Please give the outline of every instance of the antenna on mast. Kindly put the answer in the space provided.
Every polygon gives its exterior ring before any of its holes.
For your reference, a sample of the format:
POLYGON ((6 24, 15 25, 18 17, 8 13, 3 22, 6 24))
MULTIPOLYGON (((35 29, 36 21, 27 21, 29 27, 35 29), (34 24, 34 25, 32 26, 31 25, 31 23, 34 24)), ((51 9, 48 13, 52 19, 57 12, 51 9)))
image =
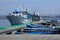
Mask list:
POLYGON ((23 6, 23 12, 24 10, 24 4, 23 6))
POLYGON ((27 7, 26 10, 27 12, 27 7))
POLYGON ((34 15, 36 11, 36 8, 33 12, 34 15))

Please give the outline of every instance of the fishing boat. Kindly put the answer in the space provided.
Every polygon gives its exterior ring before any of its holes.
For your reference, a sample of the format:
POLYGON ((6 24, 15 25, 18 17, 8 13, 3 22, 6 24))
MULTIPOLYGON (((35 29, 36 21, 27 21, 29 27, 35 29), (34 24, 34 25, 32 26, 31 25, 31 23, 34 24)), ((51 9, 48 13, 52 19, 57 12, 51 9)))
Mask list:
POLYGON ((48 18, 40 16, 39 15, 35 15, 35 12, 32 14, 27 11, 27 8, 25 11, 17 10, 14 11, 13 14, 10 14, 6 16, 9 21, 11 24, 11 26, 10 27, 6 27, 3 31, 1 29, 0 34, 4 33, 8 32, 6 33, 12 33, 10 32, 16 31, 15 34, 24 34, 22 33, 31 34, 55 34, 59 31, 60 31, 59 29, 60 29, 60 28, 59 28, 56 27, 57 23, 57 20, 49 18, 50 17, 46 17, 48 18), (40 18, 42 17, 42 19, 40 18), (21 29, 22 27, 22 31, 21 29))
MULTIPOLYGON (((25 24, 26 26, 23 30, 22 32, 24 33, 31 34, 55 34, 58 29, 56 28, 57 22, 57 20, 54 20, 54 19, 50 17, 45 17, 41 19, 43 20, 40 20, 40 16, 36 15, 35 16, 35 11, 32 15, 30 12, 29 14, 27 10, 22 12, 21 10, 20 12, 16 10, 16 11, 12 13, 14 14, 15 13, 20 15, 18 15, 21 19, 22 17, 23 22, 22 22, 20 18, 20 22, 21 22, 25 24), (28 23, 27 24, 27 22, 28 22, 28 23), (54 26, 54 27, 53 28, 53 26, 54 26)), ((17 34, 19 34, 21 31, 18 30, 16 33, 17 34)), ((16 14, 15 16, 17 16, 16 14)), ((20 24, 19 22, 18 24, 20 24)), ((18 18, 18 20, 19 20, 19 19, 18 18)))

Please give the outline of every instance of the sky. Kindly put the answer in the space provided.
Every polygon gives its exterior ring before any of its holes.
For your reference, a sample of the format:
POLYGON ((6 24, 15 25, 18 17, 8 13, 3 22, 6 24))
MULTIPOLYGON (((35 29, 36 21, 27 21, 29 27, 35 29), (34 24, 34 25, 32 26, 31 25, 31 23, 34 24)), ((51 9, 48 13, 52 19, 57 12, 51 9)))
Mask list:
POLYGON ((32 12, 33 11, 36 9, 36 13, 37 12, 42 15, 47 15, 54 14, 52 15, 56 14, 60 14, 60 0, 0 0, 0 15, 7 15, 7 14, 12 12, 17 9, 22 9, 24 5, 24 8, 26 8, 30 11, 32 12))

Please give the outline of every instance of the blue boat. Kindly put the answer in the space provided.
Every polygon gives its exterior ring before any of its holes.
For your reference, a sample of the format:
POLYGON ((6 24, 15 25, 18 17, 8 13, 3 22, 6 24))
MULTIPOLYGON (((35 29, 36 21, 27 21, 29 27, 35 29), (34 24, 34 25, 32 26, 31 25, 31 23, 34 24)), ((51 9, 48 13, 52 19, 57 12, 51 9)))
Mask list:
POLYGON ((41 25, 29 24, 28 24, 26 28, 24 30, 26 33, 31 34, 54 34, 53 30, 55 29, 51 28, 46 28, 45 26, 41 25))

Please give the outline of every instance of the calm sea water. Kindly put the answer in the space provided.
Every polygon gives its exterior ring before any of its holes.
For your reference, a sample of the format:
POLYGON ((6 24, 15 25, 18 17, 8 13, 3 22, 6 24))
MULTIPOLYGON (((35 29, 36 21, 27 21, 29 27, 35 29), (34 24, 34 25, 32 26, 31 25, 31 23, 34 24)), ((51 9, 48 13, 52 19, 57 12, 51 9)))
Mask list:
POLYGON ((0 27, 2 27, 11 26, 10 21, 9 23, 8 19, 0 19, 0 27))

